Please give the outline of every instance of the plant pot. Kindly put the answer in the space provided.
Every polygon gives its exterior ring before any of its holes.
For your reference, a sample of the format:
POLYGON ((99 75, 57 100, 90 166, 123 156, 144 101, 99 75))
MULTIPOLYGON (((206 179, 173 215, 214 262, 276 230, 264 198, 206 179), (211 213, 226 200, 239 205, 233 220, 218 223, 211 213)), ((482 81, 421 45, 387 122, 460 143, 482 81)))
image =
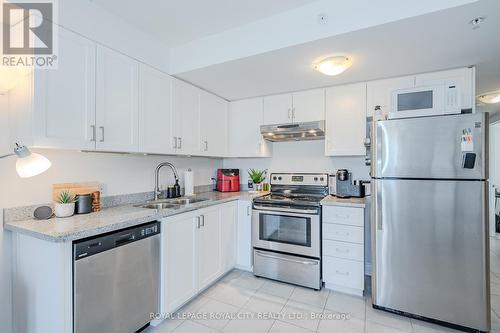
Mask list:
POLYGON ((253 189, 256 191, 263 191, 263 183, 254 183, 255 188, 253 189))
POLYGON ((68 203, 62 204, 57 202, 54 206, 54 210, 55 216, 59 218, 70 217, 70 216, 74 215, 75 209, 75 203, 68 203))

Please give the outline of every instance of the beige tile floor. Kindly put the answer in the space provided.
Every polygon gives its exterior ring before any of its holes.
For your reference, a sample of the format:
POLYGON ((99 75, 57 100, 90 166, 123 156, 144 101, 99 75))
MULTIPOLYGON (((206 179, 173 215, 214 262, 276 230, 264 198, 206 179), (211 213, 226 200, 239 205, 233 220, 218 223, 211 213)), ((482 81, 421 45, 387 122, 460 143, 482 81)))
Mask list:
MULTIPOLYGON (((392 333, 405 332, 426 333, 455 331, 428 323, 372 309, 370 297, 360 298, 326 290, 317 291, 255 277, 250 273, 237 270, 233 270, 201 295, 197 297, 185 306, 177 313, 180 318, 166 320, 156 327, 151 327, 144 331, 150 333, 189 333, 196 332, 280 333, 334 332, 349 333, 392 333), (348 314, 349 318, 339 319, 340 314, 348 314), (265 317, 261 314, 275 314, 265 317), (192 315, 199 315, 195 319, 192 315)), ((491 239, 491 276, 492 332, 500 332, 500 238, 491 239)))

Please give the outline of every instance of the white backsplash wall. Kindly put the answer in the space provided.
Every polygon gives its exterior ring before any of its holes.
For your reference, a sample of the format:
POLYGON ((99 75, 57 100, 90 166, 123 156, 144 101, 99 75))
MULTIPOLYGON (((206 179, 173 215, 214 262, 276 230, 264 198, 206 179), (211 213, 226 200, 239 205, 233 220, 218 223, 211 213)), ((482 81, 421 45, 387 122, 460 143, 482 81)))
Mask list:
POLYGON ((317 141, 305 141, 277 142, 273 143, 273 156, 269 158, 248 158, 224 159, 224 168, 240 168, 240 182, 247 185, 248 179, 247 171, 249 168, 268 169, 268 175, 272 172, 318 172, 335 173, 337 169, 347 169, 352 172, 354 179, 369 179, 369 167, 365 166, 364 161, 364 156, 358 157, 326 157, 324 154, 324 140, 317 141))
MULTIPOLYGON (((197 157, 163 156, 151 156, 124 154, 98 153, 87 153, 74 151, 43 149, 33 149, 33 151, 42 154, 52 161, 52 167, 44 173, 33 178, 23 179, 19 178, 15 170, 15 158, 0 160, 0 208, 47 203, 51 202, 52 183, 97 181, 103 184, 103 196, 152 191, 154 186, 154 171, 159 162, 166 161, 173 163, 179 172, 180 184, 183 188, 184 178, 184 171, 191 167, 194 173, 194 185, 211 185, 211 178, 216 176, 216 169, 222 167, 222 159, 216 159, 197 157)), ((164 167, 160 174, 160 184, 174 184, 174 179, 170 168, 164 167)))

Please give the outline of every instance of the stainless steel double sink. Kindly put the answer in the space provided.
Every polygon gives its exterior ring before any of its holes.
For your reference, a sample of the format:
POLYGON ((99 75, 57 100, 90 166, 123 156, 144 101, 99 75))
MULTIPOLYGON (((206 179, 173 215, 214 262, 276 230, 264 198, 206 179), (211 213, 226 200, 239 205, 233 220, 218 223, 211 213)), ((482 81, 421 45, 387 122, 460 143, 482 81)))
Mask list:
POLYGON ((148 201, 144 204, 136 205, 136 207, 161 210, 159 209, 180 209, 190 204, 206 201, 210 199, 202 198, 184 198, 180 197, 182 198, 164 199, 148 201))

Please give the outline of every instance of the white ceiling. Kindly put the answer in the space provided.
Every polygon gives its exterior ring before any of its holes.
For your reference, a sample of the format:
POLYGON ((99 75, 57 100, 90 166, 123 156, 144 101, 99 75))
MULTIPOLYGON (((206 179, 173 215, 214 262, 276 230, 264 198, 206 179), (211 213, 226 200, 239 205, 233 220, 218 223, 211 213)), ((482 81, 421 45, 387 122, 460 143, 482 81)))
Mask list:
POLYGON ((155 37, 169 46, 181 45, 192 40, 197 39, 258 20, 263 18, 307 4, 316 0, 188 0, 148 0, 134 1, 112 0, 89 0, 122 18, 141 30, 155 37))
POLYGON ((470 65, 478 65, 478 92, 500 88, 500 0, 482 0, 475 3, 403 20, 274 51, 182 73, 177 73, 176 76, 231 100, 347 83, 377 79, 470 65), (311 63, 319 57, 338 53, 347 54, 353 58, 353 67, 337 77, 328 77, 313 71, 311 63), (486 20, 479 30, 472 30, 468 21, 477 16, 486 16, 486 20))

